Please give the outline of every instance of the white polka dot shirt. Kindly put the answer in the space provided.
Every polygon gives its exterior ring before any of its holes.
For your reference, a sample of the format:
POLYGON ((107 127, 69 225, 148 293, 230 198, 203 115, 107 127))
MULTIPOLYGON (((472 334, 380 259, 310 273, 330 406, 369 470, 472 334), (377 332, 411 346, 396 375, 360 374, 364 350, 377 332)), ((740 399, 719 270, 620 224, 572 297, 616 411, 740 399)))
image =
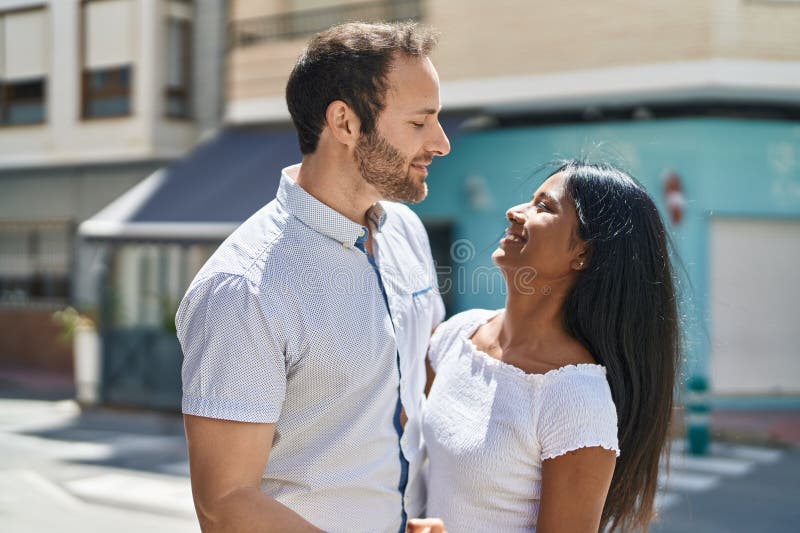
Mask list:
POLYGON ((402 525, 404 510, 410 518, 420 514, 425 498, 421 477, 420 420, 425 380, 424 360, 431 330, 444 318, 444 307, 436 285, 435 271, 425 228, 409 208, 392 202, 378 202, 368 213, 378 277, 366 254, 354 245, 366 229, 315 199, 292 180, 300 165, 284 169, 276 199, 248 219, 222 244, 193 280, 177 312, 176 325, 183 352, 183 413, 237 421, 275 424, 275 436, 261 489, 326 532, 396 532, 402 525), (400 439, 393 423, 399 392, 408 420, 400 439), (401 451, 408 463, 408 479, 404 494, 400 494, 401 451))

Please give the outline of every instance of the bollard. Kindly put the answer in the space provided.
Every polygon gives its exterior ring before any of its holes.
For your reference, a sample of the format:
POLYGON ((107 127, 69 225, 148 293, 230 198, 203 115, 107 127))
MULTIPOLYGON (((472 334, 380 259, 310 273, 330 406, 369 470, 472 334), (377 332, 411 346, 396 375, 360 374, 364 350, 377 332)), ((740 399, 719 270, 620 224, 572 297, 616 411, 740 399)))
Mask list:
POLYGON ((686 387, 685 412, 687 447, 688 453, 694 455, 707 455, 710 445, 710 408, 708 390, 708 383, 705 377, 699 376, 694 376, 687 381, 686 387))

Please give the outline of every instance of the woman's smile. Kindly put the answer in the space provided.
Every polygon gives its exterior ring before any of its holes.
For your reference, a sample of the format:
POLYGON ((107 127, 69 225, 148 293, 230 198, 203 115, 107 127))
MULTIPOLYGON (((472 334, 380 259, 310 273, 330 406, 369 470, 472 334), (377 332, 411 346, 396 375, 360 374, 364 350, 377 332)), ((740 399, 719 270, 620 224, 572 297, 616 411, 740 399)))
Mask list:
POLYGON ((527 238, 520 234, 507 229, 505 233, 505 236, 501 238, 499 243, 502 248, 506 245, 511 245, 524 246, 527 242, 527 238))

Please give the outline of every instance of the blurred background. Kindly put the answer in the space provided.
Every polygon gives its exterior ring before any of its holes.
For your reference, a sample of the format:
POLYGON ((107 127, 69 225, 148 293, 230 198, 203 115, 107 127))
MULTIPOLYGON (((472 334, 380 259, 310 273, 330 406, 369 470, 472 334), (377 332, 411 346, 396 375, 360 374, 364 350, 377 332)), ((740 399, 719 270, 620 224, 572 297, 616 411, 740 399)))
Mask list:
POLYGON ((347 20, 416 20, 440 30, 442 41, 432 57, 441 77, 442 124, 452 143, 452 153, 431 165, 428 199, 413 207, 428 229, 449 314, 475 307, 502 307, 505 295, 489 258, 505 225, 504 210, 530 197, 556 159, 578 157, 607 161, 627 170, 647 187, 666 219, 674 243, 686 340, 671 475, 665 475, 658 501, 664 515, 657 531, 796 531, 800 493, 794 483, 800 467, 800 333, 797 308, 800 297, 800 11, 798 0, 648 0, 562 1, 392 0, 0 0, 0 458, 0 527, 5 531, 87 531, 126 528, 195 532, 180 419, 180 352, 172 319, 189 281, 227 234, 275 195, 281 169, 301 159, 282 93, 292 65, 312 33, 347 20), (45 498, 60 511, 42 515, 26 507, 45 498))

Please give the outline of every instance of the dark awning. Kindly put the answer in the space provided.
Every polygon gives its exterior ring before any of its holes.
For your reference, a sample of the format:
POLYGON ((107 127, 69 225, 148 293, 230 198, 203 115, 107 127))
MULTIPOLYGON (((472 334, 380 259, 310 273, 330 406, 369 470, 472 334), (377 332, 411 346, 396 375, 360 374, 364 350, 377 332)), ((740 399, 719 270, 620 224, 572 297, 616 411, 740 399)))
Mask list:
MULTIPOLYGON (((98 241, 121 241, 217 242, 224 239, 240 224, 261 207, 273 199, 277 191, 282 168, 301 161, 296 132, 289 128, 278 129, 264 126, 227 127, 209 140, 200 144, 187 156, 167 167, 158 170, 79 226, 78 233, 84 239, 98 241)), ((465 116, 452 116, 441 118, 442 126, 451 140, 458 134, 465 116)))
POLYGON ((262 127, 231 127, 223 130, 209 140, 200 144, 187 156, 167 167, 158 170, 79 226, 78 235, 91 240, 201 241, 218 241, 223 239, 254 212, 274 198, 280 178, 281 169, 301 160, 296 134, 293 129, 278 129, 262 127))

